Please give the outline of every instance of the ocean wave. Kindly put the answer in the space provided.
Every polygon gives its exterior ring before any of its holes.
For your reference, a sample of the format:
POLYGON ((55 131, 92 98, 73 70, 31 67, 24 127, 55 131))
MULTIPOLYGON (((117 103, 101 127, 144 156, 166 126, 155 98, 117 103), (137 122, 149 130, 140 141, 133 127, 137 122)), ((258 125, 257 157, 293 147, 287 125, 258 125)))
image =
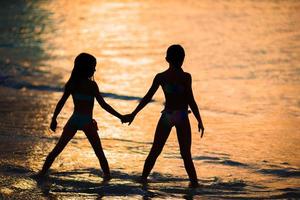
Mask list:
POLYGON ((221 160, 221 158, 212 156, 197 156, 192 158, 194 159, 192 160, 221 160))
POLYGON ((270 175, 274 175, 280 177, 300 177, 300 170, 295 168, 280 168, 274 169, 271 168, 267 169, 261 169, 257 171, 260 173, 270 175))
MULTIPOLYGON (((10 88, 19 90, 24 89, 35 90, 39 91, 58 92, 63 92, 63 87, 52 85, 41 85, 43 84, 37 85, 24 81, 15 81, 7 80, 10 78, 7 76, 0 76, 0 86, 2 86, 10 88)), ((114 99, 130 101, 140 101, 142 98, 143 97, 125 95, 107 92, 101 92, 101 95, 104 97, 114 99)), ((151 102, 154 102, 156 100, 151 100, 151 102)))
MULTIPOLYGON (((300 177, 300 171, 298 168, 286 167, 291 165, 288 164, 290 163, 284 162, 280 164, 282 165, 269 164, 268 167, 270 168, 264 168, 263 166, 259 166, 257 165, 244 163, 232 160, 228 158, 223 157, 205 156, 197 156, 199 157, 194 157, 193 160, 201 160, 207 163, 218 164, 230 166, 235 167, 239 167, 248 168, 254 170, 258 173, 268 175, 272 175, 280 177, 293 177, 297 178, 300 177)), ((263 161, 263 163, 268 163, 267 161, 263 161)))
POLYGON ((300 187, 296 187, 298 188, 286 188, 278 189, 280 190, 278 191, 282 193, 278 195, 274 195, 270 196, 270 199, 299 199, 300 197, 300 187))
POLYGON ((231 166, 242 167, 249 167, 249 165, 247 164, 232 160, 228 159, 230 158, 225 157, 221 157, 207 156, 199 156, 197 157, 193 157, 193 160, 202 160, 207 163, 219 164, 231 166))
POLYGON ((214 181, 211 184, 212 187, 215 188, 231 189, 234 188, 236 190, 242 190, 247 186, 249 185, 243 180, 235 179, 228 181, 223 181, 221 178, 215 177, 214 181))

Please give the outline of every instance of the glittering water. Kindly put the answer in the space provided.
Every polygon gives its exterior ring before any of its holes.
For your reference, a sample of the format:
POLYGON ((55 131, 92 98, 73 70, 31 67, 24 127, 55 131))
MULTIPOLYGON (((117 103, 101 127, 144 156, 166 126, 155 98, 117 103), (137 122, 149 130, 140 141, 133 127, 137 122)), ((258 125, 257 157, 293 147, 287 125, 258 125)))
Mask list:
POLYGON ((299 1, 198 1, 194 0, 176 1, 78 1, 24 1, 1 1, 0 28, 0 94, 0 150, 0 197, 24 198, 29 197, 38 199, 51 197, 58 198, 92 199, 99 198, 188 198, 291 198, 300 196, 300 134, 298 126, 300 119, 300 44, 299 1), (81 52, 88 52, 96 56, 98 63, 95 78, 108 103, 124 114, 132 111, 151 85, 154 75, 166 69, 168 64, 164 60, 166 48, 173 43, 180 43, 186 49, 186 58, 183 69, 192 74, 194 94, 200 108, 206 131, 204 138, 200 139, 195 120, 190 114, 193 134, 192 153, 202 188, 192 190, 187 188, 188 180, 180 156, 175 131, 171 133, 166 145, 154 168, 148 189, 135 182, 141 172, 144 161, 150 149, 156 124, 163 106, 163 93, 159 90, 151 103, 140 113, 131 126, 124 125, 95 105, 94 116, 99 125, 99 132, 114 178, 110 183, 102 183, 97 159, 84 134, 79 132, 55 162, 49 179, 37 183, 30 176, 40 169, 44 159, 59 138, 62 127, 72 112, 72 102, 68 101, 58 119, 60 128, 54 135, 48 131, 49 120, 72 68, 74 58, 81 52))

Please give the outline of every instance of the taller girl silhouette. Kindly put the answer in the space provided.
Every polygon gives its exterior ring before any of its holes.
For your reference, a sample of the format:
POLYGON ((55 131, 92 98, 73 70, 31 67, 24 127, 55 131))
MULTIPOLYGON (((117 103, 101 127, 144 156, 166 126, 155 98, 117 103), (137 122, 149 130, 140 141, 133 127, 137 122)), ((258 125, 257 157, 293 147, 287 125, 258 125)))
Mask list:
POLYGON ((196 172, 191 156, 191 129, 188 114, 188 107, 190 107, 194 115, 198 121, 198 131, 202 130, 201 137, 203 137, 204 129, 198 108, 194 98, 191 83, 192 85, 192 78, 190 74, 185 72, 181 69, 185 55, 184 49, 179 45, 171 45, 167 51, 166 60, 169 64, 169 68, 165 71, 156 75, 154 79, 151 87, 134 111, 130 114, 125 116, 125 121, 131 123, 139 111, 145 107, 151 100, 157 90, 161 85, 165 96, 165 107, 159 120, 156 128, 153 145, 145 162, 141 180, 145 182, 163 148, 173 126, 175 126, 177 132, 177 136, 180 148, 180 152, 183 159, 185 168, 188 174, 190 181, 190 185, 193 187, 198 187, 198 182, 196 172))

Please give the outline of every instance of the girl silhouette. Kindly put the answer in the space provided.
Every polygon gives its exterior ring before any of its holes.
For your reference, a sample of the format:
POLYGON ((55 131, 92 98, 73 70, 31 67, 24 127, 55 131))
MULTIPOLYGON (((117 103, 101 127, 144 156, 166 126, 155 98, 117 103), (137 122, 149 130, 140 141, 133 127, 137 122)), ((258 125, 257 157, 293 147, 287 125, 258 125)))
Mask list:
POLYGON ((197 187, 198 183, 196 172, 191 156, 191 129, 188 114, 189 105, 194 115, 198 121, 198 131, 202 130, 201 137, 203 136, 204 128, 197 105, 193 96, 192 85, 192 79, 190 74, 183 71, 181 67, 183 63, 185 55, 184 49, 179 45, 173 45, 168 48, 167 53, 166 60, 169 64, 169 68, 165 71, 156 75, 154 79, 151 87, 134 111, 130 114, 125 116, 124 122, 128 122, 131 123, 139 111, 145 107, 151 100, 157 90, 161 85, 165 96, 165 107, 159 120, 156 128, 153 145, 145 162, 141 180, 142 182, 146 182, 147 178, 163 148, 173 126, 175 126, 177 132, 177 136, 180 148, 180 152, 183 159, 185 168, 188 174, 190 181, 190 186, 197 187))
POLYGON ((101 107, 111 114, 122 120, 122 116, 109 105, 105 101, 101 95, 97 83, 93 80, 96 64, 96 57, 86 53, 81 53, 76 57, 73 70, 70 77, 65 86, 64 94, 58 102, 54 112, 50 126, 51 130, 55 131, 57 126, 56 118, 60 112, 69 96, 72 95, 74 106, 74 111, 64 128, 61 136, 57 144, 47 157, 42 169, 39 173, 39 175, 45 175, 55 159, 62 151, 78 130, 82 130, 84 132, 93 148, 98 158, 104 175, 104 179, 110 179, 110 172, 107 160, 102 149, 101 142, 97 132, 98 128, 96 122, 92 117, 93 113, 94 99, 95 97, 101 107))

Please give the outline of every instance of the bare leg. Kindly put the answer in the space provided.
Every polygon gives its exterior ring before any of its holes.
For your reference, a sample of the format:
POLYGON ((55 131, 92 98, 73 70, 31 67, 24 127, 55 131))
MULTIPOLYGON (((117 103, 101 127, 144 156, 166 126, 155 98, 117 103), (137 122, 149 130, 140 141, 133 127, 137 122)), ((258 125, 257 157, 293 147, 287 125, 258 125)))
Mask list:
POLYGON ((68 143, 73 137, 77 131, 78 130, 64 129, 60 138, 58 142, 52 151, 51 151, 47 157, 42 169, 39 174, 42 175, 46 174, 48 170, 51 166, 55 159, 62 151, 68 143))
POLYGON ((154 140, 153 145, 145 162, 142 175, 142 181, 145 181, 153 168, 157 158, 160 154, 170 133, 172 126, 169 124, 168 123, 164 117, 162 116, 159 121, 156 128, 154 140))
POLYGON ((191 153, 191 130, 190 123, 188 117, 184 119, 183 118, 182 123, 176 125, 177 134, 178 142, 179 140, 180 152, 182 157, 184 161, 184 165, 189 177, 191 184, 191 186, 196 187, 198 186, 198 182, 196 173, 194 165, 192 160, 191 153))
POLYGON ((108 179, 110 178, 110 172, 108 163, 102 148, 101 142, 97 132, 97 129, 91 125, 84 129, 84 132, 93 148, 96 155, 99 161, 101 167, 104 174, 104 177, 108 179))

